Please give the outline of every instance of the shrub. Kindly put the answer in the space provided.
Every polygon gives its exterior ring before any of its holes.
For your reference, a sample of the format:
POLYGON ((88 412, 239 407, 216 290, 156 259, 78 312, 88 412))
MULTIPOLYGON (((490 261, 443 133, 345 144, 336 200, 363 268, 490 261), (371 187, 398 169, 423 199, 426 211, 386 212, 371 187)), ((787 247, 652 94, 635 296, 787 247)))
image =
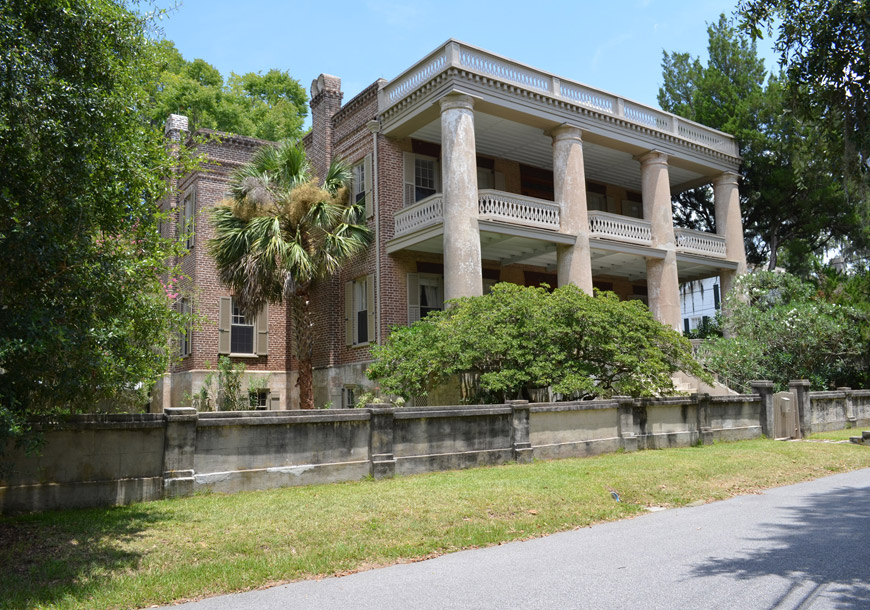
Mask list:
POLYGON ((545 288, 524 287, 504 282, 495 286, 489 295, 455 300, 447 311, 432 313, 410 327, 394 327, 385 345, 372 347, 375 361, 367 371, 370 378, 378 380, 382 391, 403 397, 422 396, 457 373, 463 379, 464 401, 489 403, 530 396, 530 389, 550 387, 561 399, 608 397, 615 395, 649 396, 673 392, 672 373, 681 370, 708 378, 691 356, 691 345, 675 331, 655 321, 647 308, 638 301, 621 301, 613 293, 599 293, 593 298, 571 285, 550 292, 545 288))

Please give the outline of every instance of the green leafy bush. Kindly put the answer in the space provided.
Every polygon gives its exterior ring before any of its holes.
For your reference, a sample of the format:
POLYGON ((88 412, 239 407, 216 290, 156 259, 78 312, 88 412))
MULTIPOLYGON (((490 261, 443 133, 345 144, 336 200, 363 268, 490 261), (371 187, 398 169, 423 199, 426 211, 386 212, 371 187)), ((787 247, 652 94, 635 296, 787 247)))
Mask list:
POLYGON ((530 396, 530 390, 549 387, 560 399, 577 399, 618 395, 649 396, 674 392, 671 375, 679 370, 708 378, 691 356, 691 345, 675 331, 655 321, 647 308, 638 301, 621 301, 613 293, 599 293, 593 298, 571 285, 550 292, 546 289, 504 283, 496 285, 489 295, 455 300, 449 310, 432 313, 410 327, 394 327, 385 345, 372 347, 375 361, 368 370, 369 377, 378 381, 383 392, 407 398, 424 395, 456 374, 463 378, 463 400, 490 403, 530 396))
POLYGON ((866 326, 866 314, 851 306, 828 302, 813 285, 787 273, 759 272, 741 276, 725 299, 725 331, 731 338, 714 339, 701 345, 699 357, 711 371, 721 376, 725 382, 746 390, 753 379, 770 379, 780 388, 786 387, 790 379, 809 379, 814 390, 852 384, 867 371, 861 328, 866 326))

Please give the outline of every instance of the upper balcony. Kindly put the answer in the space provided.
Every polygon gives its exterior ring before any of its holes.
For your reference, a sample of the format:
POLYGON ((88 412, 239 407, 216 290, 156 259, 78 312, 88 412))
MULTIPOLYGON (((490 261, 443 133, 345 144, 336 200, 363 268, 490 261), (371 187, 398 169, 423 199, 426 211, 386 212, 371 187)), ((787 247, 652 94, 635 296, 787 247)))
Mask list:
MULTIPOLYGON (((531 229, 559 232, 560 222, 560 207, 552 202, 531 197, 489 189, 481 189, 478 195, 478 219, 531 229)), ((597 240, 618 245, 652 247, 650 221, 599 211, 588 211, 590 233, 593 249, 597 240)), ((395 238, 401 238, 429 228, 440 227, 443 223, 443 201, 441 193, 437 193, 403 209, 395 215, 395 238)), ((723 260, 726 256, 725 239, 722 235, 679 228, 675 228, 676 248, 678 252, 723 260)))
POLYGON ((739 163, 738 146, 733 136, 662 111, 517 62, 455 40, 450 40, 384 86, 379 91, 379 113, 385 133, 403 137, 420 130, 437 118, 436 100, 447 91, 457 89, 476 97, 475 110, 501 118, 545 129, 566 122, 584 130, 584 140, 619 142, 627 149, 646 150, 655 148, 692 163, 715 167, 720 171, 733 171, 739 163))

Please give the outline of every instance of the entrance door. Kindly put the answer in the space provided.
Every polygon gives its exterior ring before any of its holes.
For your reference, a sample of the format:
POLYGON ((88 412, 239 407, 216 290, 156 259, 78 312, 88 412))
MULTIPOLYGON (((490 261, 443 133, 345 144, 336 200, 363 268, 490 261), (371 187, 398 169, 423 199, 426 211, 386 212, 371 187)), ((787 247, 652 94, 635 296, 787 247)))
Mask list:
POLYGON ((776 439, 795 438, 800 438, 800 431, 798 425, 796 395, 792 392, 780 392, 775 394, 773 398, 774 404, 774 435, 776 439))

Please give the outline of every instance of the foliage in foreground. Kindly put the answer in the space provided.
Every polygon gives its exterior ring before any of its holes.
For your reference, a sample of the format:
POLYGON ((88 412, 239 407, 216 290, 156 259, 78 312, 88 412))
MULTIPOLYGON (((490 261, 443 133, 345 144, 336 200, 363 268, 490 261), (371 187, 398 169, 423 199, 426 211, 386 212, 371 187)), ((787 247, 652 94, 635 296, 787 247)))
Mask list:
POLYGON ((351 178, 351 169, 342 162, 332 162, 322 185, 317 182, 300 142, 286 141, 277 147, 266 146, 257 151, 252 161, 234 173, 230 186, 230 198, 225 204, 215 208, 212 213, 215 236, 209 243, 209 251, 215 261, 221 282, 233 288, 236 301, 243 314, 252 318, 267 304, 281 304, 286 299, 290 303, 295 354, 299 361, 300 406, 304 409, 313 409, 313 371, 312 362, 315 334, 310 305, 312 287, 319 280, 338 271, 342 265, 366 247, 372 237, 364 218, 364 202, 350 203, 348 194, 351 178))
POLYGON ((706 376, 691 356, 691 344, 678 333, 654 320, 648 309, 640 301, 621 301, 613 293, 599 293, 592 298, 571 284, 554 290, 500 283, 487 295, 456 300, 447 311, 433 312, 410 327, 395 327, 384 346, 372 346, 375 361, 368 370, 368 377, 378 381, 383 392, 404 397, 423 396, 455 374, 474 376, 475 386, 463 397, 470 402, 500 403, 507 399, 524 398, 529 389, 549 387, 565 400, 619 395, 650 396, 674 392, 671 375, 678 370, 706 376))
POLYGON ((726 332, 731 338, 718 338, 701 345, 699 357, 711 371, 721 376, 724 382, 747 390, 750 381, 757 379, 772 380, 779 389, 785 389, 790 379, 809 379, 814 390, 822 390, 842 386, 864 387, 868 365, 862 330, 867 328, 867 315, 855 307, 826 301, 813 284, 786 273, 757 272, 741 276, 724 302, 726 332))
POLYGON ((176 245, 159 238, 157 203, 165 193, 167 179, 176 161, 168 155, 161 130, 152 128, 141 114, 156 72, 154 50, 147 38, 151 21, 128 11, 123 3, 106 0, 9 0, 0 4, 0 168, 0 324, 0 449, 6 437, 27 438, 27 417, 36 414, 59 414, 94 409, 100 401, 131 390, 146 394, 152 381, 167 369, 170 354, 153 346, 166 346, 173 334, 185 327, 185 320, 169 306, 175 296, 159 282, 176 245))

